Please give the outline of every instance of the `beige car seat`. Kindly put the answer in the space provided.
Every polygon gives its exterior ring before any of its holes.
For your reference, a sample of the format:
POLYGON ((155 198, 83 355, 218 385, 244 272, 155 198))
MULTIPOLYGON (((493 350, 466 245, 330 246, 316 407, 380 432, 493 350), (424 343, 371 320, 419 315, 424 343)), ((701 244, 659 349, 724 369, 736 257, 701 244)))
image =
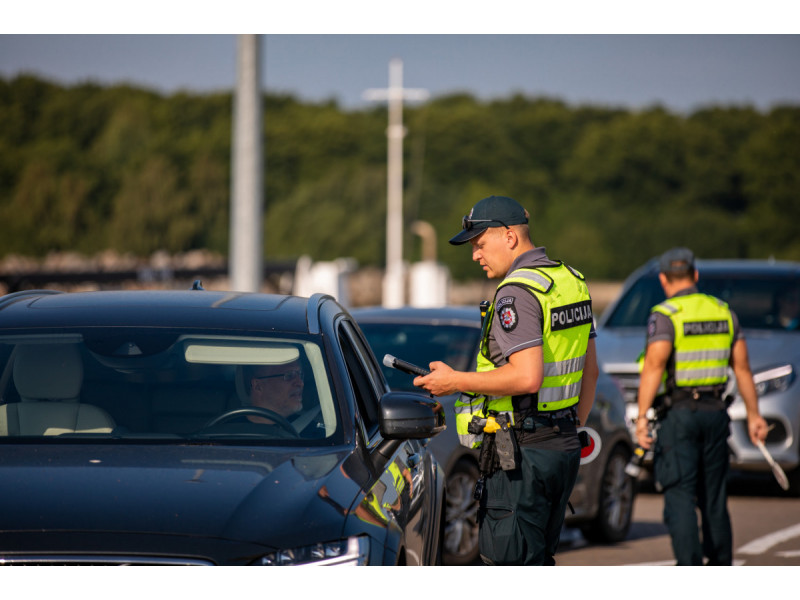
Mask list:
POLYGON ((114 420, 107 412, 96 406, 80 403, 79 397, 83 380, 83 366, 78 349, 74 344, 35 344, 18 346, 15 351, 13 371, 14 382, 20 397, 20 402, 0 405, 0 436, 47 436, 68 433, 110 433, 115 427, 114 420))

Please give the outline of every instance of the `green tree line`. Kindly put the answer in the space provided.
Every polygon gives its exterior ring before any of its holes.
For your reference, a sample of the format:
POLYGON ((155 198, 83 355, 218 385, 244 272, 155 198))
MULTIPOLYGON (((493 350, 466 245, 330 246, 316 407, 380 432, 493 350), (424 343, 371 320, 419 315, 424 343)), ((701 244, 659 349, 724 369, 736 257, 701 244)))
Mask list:
MULTIPOLYGON (((800 259, 800 106, 780 106, 765 112, 746 106, 712 106, 679 115, 657 106, 637 111, 592 105, 571 106, 557 99, 516 96, 487 102, 460 94, 440 97, 404 109, 405 221, 429 221, 438 233, 438 260, 448 265, 457 280, 481 276, 467 250, 447 244, 472 204, 490 194, 511 195, 530 210, 534 243, 546 246, 550 255, 572 263, 593 279, 618 279, 671 245, 689 245, 701 257, 800 259)), ((203 248, 227 255, 231 160, 232 92, 162 94, 131 86, 60 85, 30 75, 0 81, 0 253, 39 256, 62 249, 91 255, 106 249, 146 256, 160 249, 175 253, 203 248)), ((362 265, 383 265, 385 256, 386 178, 386 107, 344 111, 336 102, 304 103, 289 95, 264 94, 264 259, 281 260, 307 254, 317 261, 352 256, 362 265)), ((407 227, 405 259, 419 260, 421 245, 407 227)))

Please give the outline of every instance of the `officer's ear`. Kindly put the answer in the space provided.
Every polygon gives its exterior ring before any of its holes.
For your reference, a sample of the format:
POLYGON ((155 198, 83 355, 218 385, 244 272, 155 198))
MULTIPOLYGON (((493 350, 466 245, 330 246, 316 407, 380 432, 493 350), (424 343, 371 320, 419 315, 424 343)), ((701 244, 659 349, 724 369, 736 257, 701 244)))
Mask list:
POLYGON ((505 239, 508 247, 513 250, 519 243, 519 236, 517 231, 512 227, 511 227, 504 230, 505 239))

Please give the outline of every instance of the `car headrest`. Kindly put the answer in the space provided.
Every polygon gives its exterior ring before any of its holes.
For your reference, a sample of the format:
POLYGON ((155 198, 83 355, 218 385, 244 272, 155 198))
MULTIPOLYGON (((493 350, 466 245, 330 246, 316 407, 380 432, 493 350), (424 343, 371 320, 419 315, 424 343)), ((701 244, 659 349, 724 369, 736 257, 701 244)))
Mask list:
POLYGON ((14 367, 14 381, 21 398, 25 400, 75 400, 79 395, 83 378, 83 366, 77 346, 73 344, 34 344, 32 345, 21 345, 16 348, 14 367))

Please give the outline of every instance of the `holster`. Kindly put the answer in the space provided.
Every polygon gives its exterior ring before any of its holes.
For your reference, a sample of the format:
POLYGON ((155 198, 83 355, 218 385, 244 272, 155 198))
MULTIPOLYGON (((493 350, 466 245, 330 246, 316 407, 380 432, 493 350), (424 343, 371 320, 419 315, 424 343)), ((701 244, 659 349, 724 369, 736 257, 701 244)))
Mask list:
POLYGON ((516 436, 505 414, 500 414, 495 417, 500 429, 493 433, 486 433, 480 449, 479 460, 479 470, 482 476, 489 476, 498 470, 515 470, 519 464, 519 454, 516 436))
POLYGON ((495 446, 495 439, 494 435, 485 435, 482 443, 480 449, 478 465, 480 474, 483 477, 491 476, 499 467, 495 446))
POLYGON ((518 446, 516 437, 505 415, 500 414, 496 419, 501 428, 494 434, 496 451, 498 458, 500 469, 508 471, 516 469, 518 465, 518 446))

